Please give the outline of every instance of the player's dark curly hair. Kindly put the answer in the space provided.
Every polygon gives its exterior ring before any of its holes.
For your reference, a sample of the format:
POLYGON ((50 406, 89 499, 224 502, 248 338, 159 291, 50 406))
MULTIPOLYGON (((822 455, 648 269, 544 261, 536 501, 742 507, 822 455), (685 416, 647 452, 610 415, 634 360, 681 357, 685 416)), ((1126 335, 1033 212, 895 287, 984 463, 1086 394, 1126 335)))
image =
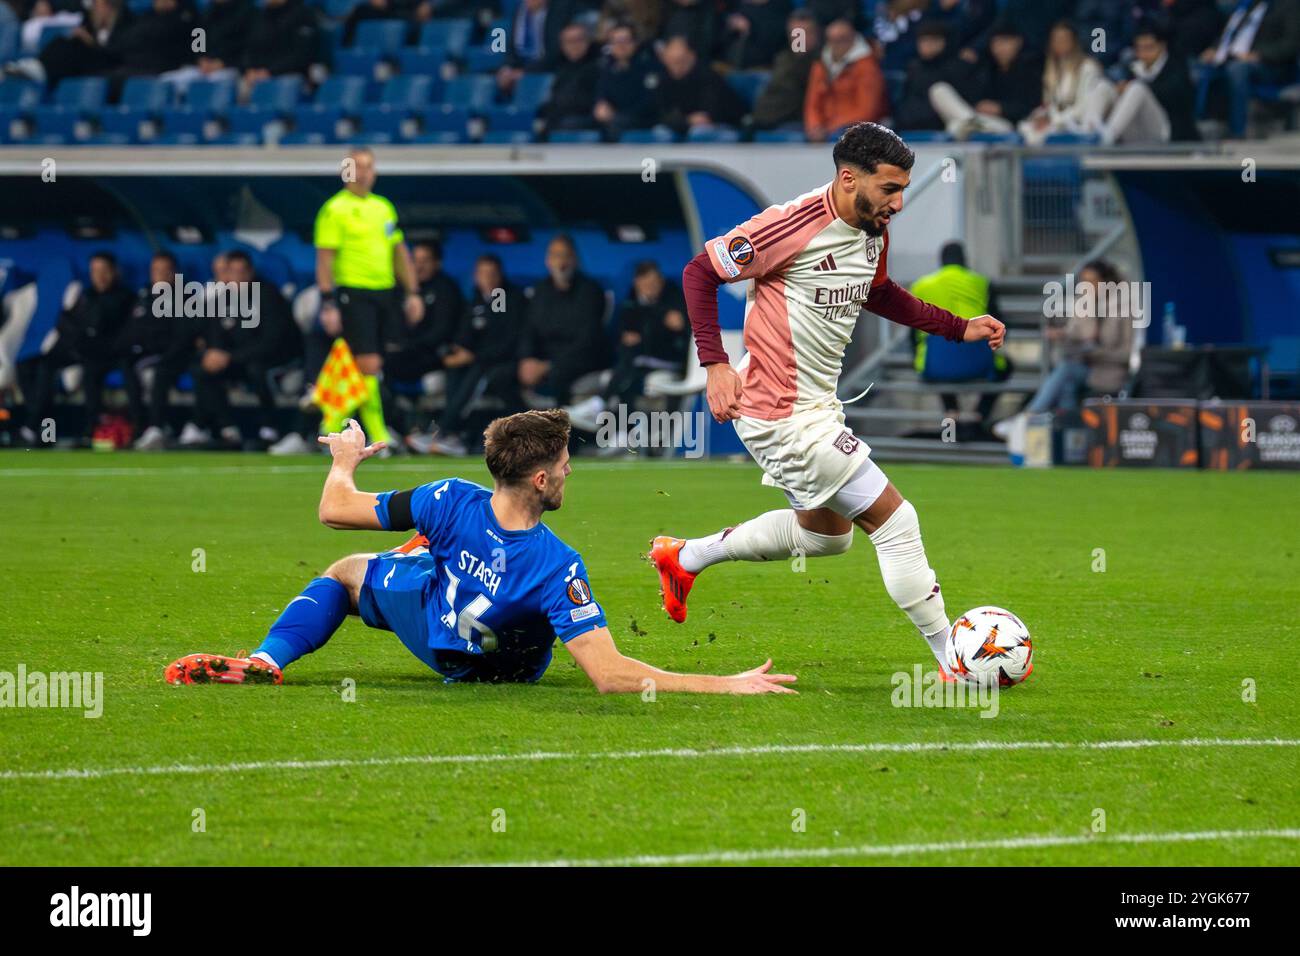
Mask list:
POLYGON ((568 443, 570 431, 570 422, 567 412, 562 409, 531 410, 493 420, 484 431, 486 464, 495 481, 503 485, 516 485, 526 481, 540 469, 549 469, 561 456, 568 443))
POLYGON ((842 133, 833 150, 833 158, 837 169, 847 165, 858 167, 868 173, 874 173, 879 165, 893 165, 905 170, 911 170, 915 159, 914 153, 895 132, 879 124, 868 122, 862 122, 850 126, 842 133))

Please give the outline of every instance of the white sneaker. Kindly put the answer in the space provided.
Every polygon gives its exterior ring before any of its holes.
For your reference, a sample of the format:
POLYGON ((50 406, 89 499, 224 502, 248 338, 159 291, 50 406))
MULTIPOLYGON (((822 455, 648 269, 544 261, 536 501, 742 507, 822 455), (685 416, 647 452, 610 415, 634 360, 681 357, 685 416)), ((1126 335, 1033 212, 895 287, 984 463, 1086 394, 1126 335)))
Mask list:
POLYGON ((412 432, 405 437, 404 442, 407 448, 418 454, 433 454, 435 438, 435 433, 431 433, 412 432))
POLYGON ((225 444, 239 446, 242 442, 242 435, 238 428, 232 425, 222 428, 220 432, 220 438, 225 444))
POLYGON ((258 432, 258 437, 260 441, 270 444, 277 442, 280 436, 277 430, 268 426, 262 426, 258 432))
POLYGON ((568 414, 572 425, 580 430, 594 432, 599 430, 599 415, 607 409, 602 396, 592 396, 581 402, 566 407, 565 410, 568 414))
POLYGON ((269 454, 278 456, 304 454, 312 453, 315 449, 298 432, 289 432, 277 442, 271 445, 267 450, 269 454))
POLYGON ((432 440, 432 448, 436 453, 452 457, 463 457, 467 455, 468 451, 463 441, 453 435, 445 435, 437 434, 432 440))
POLYGON ((1011 434, 1014 428, 1016 415, 1014 415, 994 423, 991 427, 992 434, 1004 442, 1009 440, 1011 434))
POLYGON ((165 449, 166 441, 164 432, 158 426, 149 426, 133 444, 134 451, 158 451, 165 449))
POLYGON ((179 446, 188 448, 205 445, 211 441, 211 436, 208 431, 199 427, 192 422, 187 422, 183 428, 178 440, 179 446))

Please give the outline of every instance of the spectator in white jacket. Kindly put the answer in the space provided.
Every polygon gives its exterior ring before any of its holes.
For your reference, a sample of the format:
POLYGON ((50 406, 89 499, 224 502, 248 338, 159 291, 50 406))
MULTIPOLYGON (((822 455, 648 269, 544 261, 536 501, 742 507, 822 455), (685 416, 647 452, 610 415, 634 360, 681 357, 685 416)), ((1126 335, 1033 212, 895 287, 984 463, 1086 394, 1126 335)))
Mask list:
POLYGON ((1101 62, 1083 53, 1076 28, 1067 21, 1060 21, 1053 26, 1050 33, 1043 77, 1043 103, 1018 125, 1018 130, 1028 145, 1041 145, 1048 136, 1057 133, 1089 134, 1099 132, 1116 96, 1115 86, 1106 78, 1101 62))

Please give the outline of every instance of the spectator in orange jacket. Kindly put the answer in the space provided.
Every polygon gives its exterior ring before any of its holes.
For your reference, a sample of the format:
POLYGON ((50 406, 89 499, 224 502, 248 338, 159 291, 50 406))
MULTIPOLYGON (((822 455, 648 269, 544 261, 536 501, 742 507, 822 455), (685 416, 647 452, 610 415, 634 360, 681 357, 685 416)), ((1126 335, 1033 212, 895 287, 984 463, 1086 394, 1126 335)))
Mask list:
POLYGON ((885 79, 881 67, 870 46, 848 19, 837 19, 826 27, 824 47, 819 61, 814 63, 809 78, 804 107, 804 122, 806 134, 810 141, 825 141, 829 135, 850 124, 865 121, 880 122, 889 111, 885 79))

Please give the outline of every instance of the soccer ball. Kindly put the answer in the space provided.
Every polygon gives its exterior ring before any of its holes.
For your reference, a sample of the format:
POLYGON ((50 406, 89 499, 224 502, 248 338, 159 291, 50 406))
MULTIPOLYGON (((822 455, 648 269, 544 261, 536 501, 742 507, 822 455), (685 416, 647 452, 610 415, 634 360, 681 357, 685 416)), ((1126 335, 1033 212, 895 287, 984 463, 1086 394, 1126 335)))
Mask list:
POLYGON ((1026 679, 1033 670, 1031 636, 1026 626, 1016 615, 1000 607, 980 606, 960 616, 952 626, 944 648, 950 671, 960 679, 976 684, 1009 687, 1026 679))

